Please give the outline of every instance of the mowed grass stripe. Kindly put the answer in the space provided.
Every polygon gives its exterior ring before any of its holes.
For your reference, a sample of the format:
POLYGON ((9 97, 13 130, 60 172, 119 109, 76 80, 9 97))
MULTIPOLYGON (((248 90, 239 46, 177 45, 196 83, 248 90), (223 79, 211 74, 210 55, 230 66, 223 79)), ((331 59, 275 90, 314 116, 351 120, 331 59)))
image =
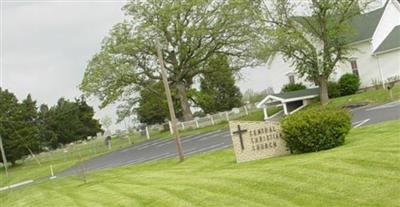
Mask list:
MULTIPOLYGON (((207 203, 211 204, 217 200, 223 200, 227 201, 227 197, 231 198, 228 202, 220 205, 226 205, 234 203, 238 204, 243 202, 249 205, 257 207, 262 205, 254 200, 247 200, 242 196, 238 196, 230 192, 222 192, 217 189, 211 190, 207 187, 202 187, 201 185, 197 185, 182 183, 184 184, 173 185, 173 188, 171 188, 171 185, 163 185, 157 186, 164 190, 174 192, 177 196, 189 198, 192 200, 192 206, 206 205, 207 203)), ((217 183, 223 186, 223 183, 219 182, 217 183)))
MULTIPOLYGON (((326 201, 326 199, 331 200, 333 199, 334 191, 330 186, 319 186, 315 181, 316 178, 308 175, 301 175, 304 177, 295 177, 295 175, 300 175, 295 172, 289 173, 284 173, 274 172, 269 175, 273 178, 268 182, 264 182, 265 185, 274 187, 270 189, 266 189, 269 194, 276 193, 276 195, 280 195, 282 199, 286 199, 292 196, 291 201, 300 206, 303 202, 305 198, 307 201, 309 196, 323 197, 326 201), (314 182, 310 182, 311 179, 314 182)), ((262 183, 263 179, 245 179, 252 183, 262 183)), ((315 202, 318 200, 314 200, 311 202, 315 202)), ((238 177, 237 180, 241 180, 238 177)), ((317 205, 317 203, 314 204, 317 205)))
POLYGON ((187 206, 192 206, 191 202, 187 200, 187 198, 180 197, 170 192, 158 187, 157 185, 148 185, 136 184, 116 183, 116 185, 109 185, 110 187, 118 189, 134 193, 140 201, 144 206, 155 206, 166 205, 187 206), (155 199, 156 196, 164 199, 163 200, 155 199))
POLYGON ((184 163, 178 163, 175 159, 158 161, 142 164, 100 171, 88 174, 88 183, 84 184, 76 177, 62 178, 16 190, 8 193, 0 193, 0 198, 6 206, 152 206, 156 207, 181 206, 308 206, 400 206, 400 182, 399 165, 400 147, 398 149, 400 121, 393 121, 377 125, 353 129, 347 138, 345 145, 334 149, 315 153, 310 153, 286 156, 239 164, 235 163, 234 155, 232 149, 202 154, 190 157, 184 163))
MULTIPOLYGON (((194 189, 199 193, 204 193, 205 191, 207 195, 199 205, 204 206, 211 206, 217 202, 222 201, 220 204, 222 206, 264 206, 265 204, 256 197, 254 192, 250 197, 249 193, 253 192, 249 188, 238 183, 231 183, 226 180, 219 178, 221 179, 199 179, 192 183, 183 183, 183 185, 190 186, 194 189)), ((194 193, 193 196, 197 196, 194 193)))

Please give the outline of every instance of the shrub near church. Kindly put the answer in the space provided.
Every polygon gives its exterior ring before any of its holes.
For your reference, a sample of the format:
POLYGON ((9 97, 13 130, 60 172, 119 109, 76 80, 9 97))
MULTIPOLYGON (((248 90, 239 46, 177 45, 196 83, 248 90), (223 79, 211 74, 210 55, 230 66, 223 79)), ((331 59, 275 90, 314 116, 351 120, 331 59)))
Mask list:
POLYGON ((351 128, 351 117, 348 111, 339 109, 317 109, 311 110, 301 111, 292 115, 288 116, 282 120, 282 125, 283 139, 287 142, 288 146, 292 152, 311 152, 329 149, 343 144, 346 136, 351 128))

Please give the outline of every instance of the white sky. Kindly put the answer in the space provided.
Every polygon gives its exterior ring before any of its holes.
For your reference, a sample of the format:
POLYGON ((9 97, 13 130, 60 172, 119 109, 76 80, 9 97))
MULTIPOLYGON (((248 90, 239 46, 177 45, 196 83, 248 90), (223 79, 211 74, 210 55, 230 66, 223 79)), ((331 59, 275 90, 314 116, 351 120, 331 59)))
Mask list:
MULTIPOLYGON (((38 101, 38 105, 45 103, 50 106, 55 104, 60 97, 71 99, 82 94, 77 87, 82 79, 87 62, 100 48, 101 41, 108 33, 112 26, 123 19, 122 7, 126 1, 122 0, 86 0, 82 1, 74 0, 64 0, 60 1, 54 0, 0 0, 1 22, 1 39, 0 48, 1 66, 0 81, 2 87, 8 89, 17 95, 19 100, 23 99, 29 93, 38 101)), ((268 87, 263 79, 267 72, 265 68, 243 70, 244 79, 237 83, 242 91, 251 88, 258 92, 268 87)), ((99 119, 107 114, 116 119, 115 105, 100 111, 95 105, 96 115, 99 119)))

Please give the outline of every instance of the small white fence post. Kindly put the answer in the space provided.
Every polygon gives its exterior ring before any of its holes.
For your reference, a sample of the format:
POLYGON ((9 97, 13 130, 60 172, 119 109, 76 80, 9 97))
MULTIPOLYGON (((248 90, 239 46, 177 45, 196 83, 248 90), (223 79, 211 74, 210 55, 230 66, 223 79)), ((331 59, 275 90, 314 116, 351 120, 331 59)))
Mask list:
POLYGON ((54 175, 53 169, 52 165, 50 165, 51 177, 55 176, 54 175))
POLYGON ((244 108, 246 115, 249 115, 248 110, 246 105, 245 104, 244 108))
POLYGON ((229 113, 227 112, 225 112, 226 116, 226 120, 229 121, 229 113))
POLYGON ((199 124, 197 119, 195 120, 196 128, 199 128, 199 124))
POLYGON ((167 122, 169 123, 170 134, 173 135, 173 132, 172 125, 171 121, 167 122))
POLYGON ((149 131, 147 125, 145 129, 146 134, 146 138, 149 139, 150 139, 150 136, 149 131))
POLYGON ((210 119, 212 125, 215 125, 215 123, 212 115, 209 115, 210 119))
POLYGON ((185 129, 185 126, 183 122, 181 122, 182 131, 183 130, 185 129))
POLYGON ((50 169, 51 175, 50 179, 54 179, 55 177, 53 169, 53 167, 54 166, 50 165, 50 169))

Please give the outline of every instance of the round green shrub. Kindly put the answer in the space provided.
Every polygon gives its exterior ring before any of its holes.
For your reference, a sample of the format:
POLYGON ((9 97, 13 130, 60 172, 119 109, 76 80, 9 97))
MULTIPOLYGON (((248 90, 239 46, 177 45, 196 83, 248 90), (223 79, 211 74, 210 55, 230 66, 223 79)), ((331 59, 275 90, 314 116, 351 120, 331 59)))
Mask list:
POLYGON ((313 110, 301 111, 286 117, 282 120, 282 125, 283 139, 287 142, 288 146, 292 152, 312 152, 329 149, 343 144, 346 136, 351 128, 351 117, 348 111, 343 109, 315 109, 313 110))
POLYGON ((282 93, 294 91, 306 89, 306 85, 305 87, 302 83, 288 83, 290 84, 285 84, 281 90, 282 93))
POLYGON ((340 97, 340 90, 339 85, 338 83, 333 81, 329 81, 328 84, 328 94, 329 98, 333 98, 340 97))
POLYGON ((360 79, 357 75, 352 74, 348 73, 349 74, 343 74, 345 75, 341 76, 338 82, 340 90, 340 95, 343 96, 355 94, 358 90, 361 84, 360 79))

